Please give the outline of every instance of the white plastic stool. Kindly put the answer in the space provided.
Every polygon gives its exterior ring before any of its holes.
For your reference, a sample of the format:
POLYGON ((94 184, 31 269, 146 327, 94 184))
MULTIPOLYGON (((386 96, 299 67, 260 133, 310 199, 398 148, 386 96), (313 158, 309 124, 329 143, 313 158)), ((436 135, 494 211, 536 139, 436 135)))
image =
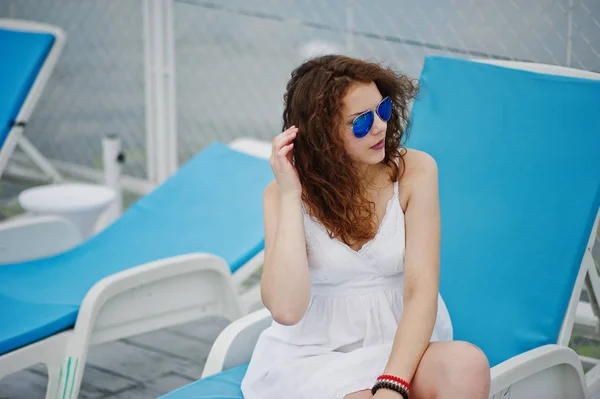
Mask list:
POLYGON ((76 183, 65 183, 34 187, 23 191, 18 198, 20 205, 25 211, 38 215, 55 215, 67 218, 79 229, 84 239, 93 235, 95 225, 99 216, 116 198, 115 192, 106 186, 76 183))

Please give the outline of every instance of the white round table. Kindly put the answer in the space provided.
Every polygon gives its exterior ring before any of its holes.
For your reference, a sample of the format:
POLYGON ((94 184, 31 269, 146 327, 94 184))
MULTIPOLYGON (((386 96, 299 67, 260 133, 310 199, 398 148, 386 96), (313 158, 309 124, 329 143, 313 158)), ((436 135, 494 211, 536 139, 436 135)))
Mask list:
POLYGON ((98 218, 116 197, 116 193, 111 189, 105 186, 79 183, 63 183, 35 187, 22 191, 18 198, 20 206, 26 211, 36 215, 54 215, 68 218, 79 230, 84 238, 90 237, 93 233, 98 218))

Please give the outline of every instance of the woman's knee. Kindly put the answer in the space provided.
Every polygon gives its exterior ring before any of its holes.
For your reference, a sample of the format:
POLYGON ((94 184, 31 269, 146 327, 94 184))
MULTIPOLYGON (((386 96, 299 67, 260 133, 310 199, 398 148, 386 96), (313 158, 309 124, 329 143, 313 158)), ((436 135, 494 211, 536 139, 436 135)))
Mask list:
POLYGON ((475 391, 489 391, 490 377, 490 371, 489 362, 486 356, 481 349, 467 342, 457 341, 454 345, 452 352, 447 360, 445 373, 446 377, 446 384, 459 388, 459 387, 466 388, 472 387, 475 391))

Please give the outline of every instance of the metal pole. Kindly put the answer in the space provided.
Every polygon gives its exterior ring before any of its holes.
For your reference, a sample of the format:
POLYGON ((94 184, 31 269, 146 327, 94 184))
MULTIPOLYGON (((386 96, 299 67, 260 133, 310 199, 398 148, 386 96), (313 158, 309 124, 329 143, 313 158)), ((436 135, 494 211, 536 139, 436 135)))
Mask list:
POLYGON ((165 133, 166 121, 165 109, 164 60, 164 42, 162 18, 163 11, 162 7, 163 0, 153 0, 154 9, 152 19, 154 39, 153 60, 152 60, 155 70, 154 80, 155 90, 155 94, 154 103, 156 107, 155 113, 156 123, 156 143, 155 152, 157 172, 157 183, 162 182, 166 177, 166 171, 167 167, 166 154, 167 150, 165 133))
POLYGON ((144 35, 147 36, 145 41, 146 85, 146 108, 148 173, 150 180, 156 183, 160 183, 174 173, 178 167, 177 156, 177 144, 175 76, 174 38, 173 29, 173 0, 144 0, 144 35))
POLYGON ((155 119, 156 111, 154 102, 155 94, 154 77, 156 72, 154 66, 153 59, 154 39, 152 22, 152 0, 143 0, 142 4, 143 8, 143 26, 144 48, 145 97, 145 112, 146 134, 146 154, 147 176, 148 180, 152 182, 157 182, 157 177, 156 158, 155 154, 156 150, 156 128, 155 119))
POLYGON ((569 6, 567 15, 568 23, 567 47, 566 62, 566 66, 570 67, 572 60, 572 38, 573 22, 573 18, 574 0, 569 0, 569 6))
POLYGON ((166 132, 168 144, 168 170, 169 174, 174 173, 178 167, 178 144, 176 93, 175 84, 176 86, 175 63, 175 42, 174 25, 173 0, 165 0, 165 31, 166 71, 165 80, 167 96, 166 101, 167 121, 166 132))
POLYGON ((115 199, 112 204, 110 204, 106 212, 106 225, 110 224, 120 216, 122 212, 122 189, 120 180, 121 176, 121 164, 124 160, 124 157, 121 151, 121 139, 116 135, 108 135, 102 140, 103 154, 104 179, 107 186, 114 190, 115 194, 115 199))

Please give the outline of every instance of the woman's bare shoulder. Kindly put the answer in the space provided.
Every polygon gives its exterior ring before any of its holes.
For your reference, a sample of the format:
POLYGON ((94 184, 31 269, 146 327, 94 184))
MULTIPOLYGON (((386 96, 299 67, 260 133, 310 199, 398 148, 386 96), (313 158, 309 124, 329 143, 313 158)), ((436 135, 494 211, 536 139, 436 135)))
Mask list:
POLYGON ((429 187, 437 185, 438 173, 436 160, 429 154, 422 151, 411 149, 406 149, 403 153, 404 169, 399 181, 400 191, 402 194, 400 199, 403 209, 406 209, 409 200, 412 194, 417 190, 424 187, 429 187))
POLYGON ((434 158, 429 154, 423 151, 412 149, 406 149, 403 154, 404 168, 402 179, 406 183, 416 180, 419 180, 428 176, 437 175, 437 164, 434 158))

